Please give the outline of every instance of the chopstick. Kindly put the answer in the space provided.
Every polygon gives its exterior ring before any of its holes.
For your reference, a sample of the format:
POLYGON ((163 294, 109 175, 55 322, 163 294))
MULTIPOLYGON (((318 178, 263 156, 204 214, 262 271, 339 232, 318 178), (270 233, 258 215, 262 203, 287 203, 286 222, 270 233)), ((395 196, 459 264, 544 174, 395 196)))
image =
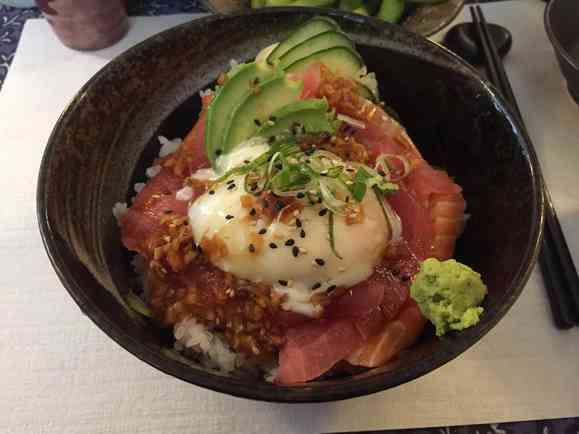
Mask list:
MULTIPOLYGON (((579 278, 551 198, 543 177, 541 181, 545 203, 544 237, 539 256, 539 262, 547 290, 555 324, 558 328, 567 329, 579 324, 579 278)), ((532 152, 536 153, 525 125, 511 85, 493 40, 490 35, 487 22, 479 5, 469 8, 479 41, 485 56, 489 79, 503 95, 513 108, 522 128, 522 132, 532 152)))

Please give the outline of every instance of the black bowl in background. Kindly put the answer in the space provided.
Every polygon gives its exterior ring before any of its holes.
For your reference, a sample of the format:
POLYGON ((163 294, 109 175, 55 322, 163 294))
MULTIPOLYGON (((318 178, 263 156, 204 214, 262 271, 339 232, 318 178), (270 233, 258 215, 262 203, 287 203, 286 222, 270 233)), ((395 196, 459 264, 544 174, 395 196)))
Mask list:
POLYGON ((562 72, 567 82, 568 89, 570 94, 579 106, 579 3, 575 0, 551 0, 546 6, 544 14, 544 23, 547 33, 552 45, 562 72))
POLYGON ((82 88, 60 118, 50 138, 40 170, 37 199, 39 224, 46 248, 61 281, 82 310, 112 339, 150 365, 192 384, 241 397, 280 402, 314 402, 343 399, 381 391, 419 377, 450 361, 475 343, 504 316, 523 289, 537 255, 541 231, 543 205, 537 163, 506 103, 465 63, 450 52, 417 35, 373 19, 333 11, 310 9, 270 9, 227 16, 210 16, 165 31, 137 45, 103 68, 82 88), (418 343, 389 365, 352 376, 287 387, 217 375, 168 357, 163 349, 172 344, 165 333, 148 324, 134 320, 106 288, 123 293, 131 286, 131 271, 111 209, 115 203, 128 200, 133 182, 144 179, 144 168, 150 165, 158 150, 156 135, 183 136, 190 128, 200 108, 199 90, 206 88, 234 58, 241 61, 254 57, 259 49, 287 35, 291 28, 320 12, 334 17, 354 39, 370 70, 377 73, 385 101, 397 110, 410 134, 431 164, 445 167, 463 188, 471 216, 457 247, 456 258, 481 272, 490 290, 484 304, 486 311, 476 327, 437 339, 429 328, 418 343))

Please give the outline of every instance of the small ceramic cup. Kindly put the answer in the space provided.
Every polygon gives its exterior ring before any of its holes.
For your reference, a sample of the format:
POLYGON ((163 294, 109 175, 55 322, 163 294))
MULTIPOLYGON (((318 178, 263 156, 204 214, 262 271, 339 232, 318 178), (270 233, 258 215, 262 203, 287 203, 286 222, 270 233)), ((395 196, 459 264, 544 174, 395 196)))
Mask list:
POLYGON ((128 30, 128 22, 125 4, 125 0, 36 0, 37 4, 52 27, 56 35, 64 45, 77 50, 95 50, 105 48, 113 44, 122 38, 128 30))

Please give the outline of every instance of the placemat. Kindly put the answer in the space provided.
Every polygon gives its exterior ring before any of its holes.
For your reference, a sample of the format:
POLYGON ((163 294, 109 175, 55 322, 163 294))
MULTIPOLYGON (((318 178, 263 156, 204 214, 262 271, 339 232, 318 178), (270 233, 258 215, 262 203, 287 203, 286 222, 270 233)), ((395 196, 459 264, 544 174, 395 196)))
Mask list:
MULTIPOLYGON (((114 56, 147 36, 190 19, 191 15, 132 19, 131 31, 118 45, 98 52, 78 53, 61 46, 43 20, 29 20, 9 75, 0 95, 0 161, 5 162, 0 177, 0 196, 5 200, 0 210, 0 289, 0 368, 4 375, 0 392, 0 432, 31 433, 115 432, 120 433, 176 432, 229 433, 309 433, 437 426, 562 417, 579 415, 579 328, 565 332, 554 329, 539 272, 535 271, 517 304, 489 335, 462 356, 430 374, 392 390, 362 398, 327 404, 282 405, 248 401, 197 388, 165 375, 142 363, 109 339, 81 313, 60 284, 45 255, 36 225, 34 196, 37 170, 46 140, 63 107, 88 78, 114 56)), ((543 31, 541 19, 542 6, 514 2, 484 6, 489 19, 510 27, 516 41, 506 65, 545 170, 545 174, 575 258, 579 250, 579 199, 571 186, 579 184, 579 109, 569 98, 543 31)))

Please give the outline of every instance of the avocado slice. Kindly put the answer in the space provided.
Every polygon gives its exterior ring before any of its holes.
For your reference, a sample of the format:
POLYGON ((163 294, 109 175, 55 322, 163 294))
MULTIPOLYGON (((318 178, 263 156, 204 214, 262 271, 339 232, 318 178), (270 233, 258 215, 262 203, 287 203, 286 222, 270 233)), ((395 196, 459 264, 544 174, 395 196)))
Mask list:
POLYGON ((383 0, 377 15, 377 17, 387 22, 393 23, 397 23, 401 18, 404 12, 405 6, 405 0, 383 0))
POLYGON ((336 128, 336 123, 333 115, 328 112, 329 106, 326 100, 320 99, 312 99, 308 100, 302 100, 291 103, 273 112, 270 118, 274 125, 265 125, 258 129, 255 135, 265 137, 270 137, 291 129, 293 125, 298 124, 303 126, 306 133, 335 132, 336 128))
POLYGON ((298 100, 302 91, 303 85, 302 81, 291 80, 283 76, 281 77, 277 76, 258 86, 241 101, 234 110, 225 132, 222 151, 226 153, 229 152, 239 144, 253 136, 257 130, 259 126, 266 124, 272 113, 285 106, 298 100))
POLYGON ((292 64, 317 52, 335 47, 346 47, 354 50, 354 45, 348 36, 339 31, 331 30, 316 35, 297 45, 279 58, 279 66, 284 69, 292 64))
POLYGON ((358 91, 359 95, 371 101, 376 102, 377 98, 375 94, 365 85, 360 83, 358 83, 358 91))
POLYGON ((278 77, 283 77, 283 72, 279 68, 275 68, 265 62, 261 63, 251 63, 240 66, 239 70, 218 90, 208 108, 206 121, 205 136, 205 147, 207 155, 213 166, 217 157, 217 153, 223 152, 223 147, 224 133, 233 115, 233 109, 240 100, 251 93, 255 83, 262 83, 272 78, 278 77))
POLYGON ((268 56, 267 63, 272 64, 278 59, 291 49, 315 35, 331 30, 340 30, 340 29, 337 23, 331 19, 326 17, 314 17, 292 33, 276 47, 276 49, 268 56))
POLYGON ((286 72, 297 73, 304 72, 311 63, 318 62, 322 63, 333 72, 347 78, 354 79, 358 77, 359 72, 363 66, 363 62, 360 56, 352 49, 345 47, 333 47, 320 51, 316 52, 305 58, 299 60, 284 68, 286 72))

